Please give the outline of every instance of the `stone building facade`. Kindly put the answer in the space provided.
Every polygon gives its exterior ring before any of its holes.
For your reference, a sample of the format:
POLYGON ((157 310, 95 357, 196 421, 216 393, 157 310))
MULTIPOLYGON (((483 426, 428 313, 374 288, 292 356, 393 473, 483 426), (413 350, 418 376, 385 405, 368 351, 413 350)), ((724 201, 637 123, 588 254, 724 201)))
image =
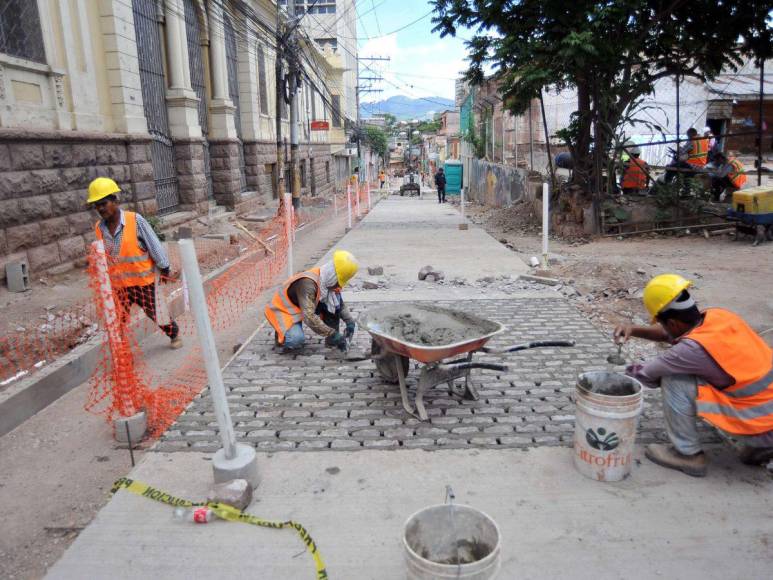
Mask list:
MULTIPOLYGON (((249 211, 257 205, 271 205, 275 198, 276 166, 276 114, 282 118, 282 133, 289 143, 288 107, 276 103, 274 31, 277 7, 273 0, 4 0, 0 7, 0 279, 9 261, 26 261, 34 274, 57 266, 64 270, 82 260, 97 216, 85 207, 87 183, 97 176, 111 176, 121 185, 123 205, 149 215, 159 215, 167 223, 206 214, 213 203, 237 211, 249 211)), ((311 119, 330 118, 332 98, 329 86, 333 69, 315 44, 303 44, 303 82, 300 92, 301 170, 305 195, 328 195, 335 187, 328 131, 311 131, 311 119)))

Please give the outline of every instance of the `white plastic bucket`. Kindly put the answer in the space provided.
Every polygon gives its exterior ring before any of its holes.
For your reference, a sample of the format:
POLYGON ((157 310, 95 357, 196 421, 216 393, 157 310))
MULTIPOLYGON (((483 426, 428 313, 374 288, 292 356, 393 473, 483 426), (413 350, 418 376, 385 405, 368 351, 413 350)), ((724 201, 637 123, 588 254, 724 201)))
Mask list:
POLYGON ((428 507, 416 512, 408 518, 404 526, 403 542, 408 580, 433 580, 448 579, 487 580, 495 577, 501 566, 501 538, 498 526, 487 514, 468 506, 444 504, 428 507))
POLYGON ((575 391, 576 413, 574 441, 574 463, 579 472, 592 479, 609 482, 622 480, 630 474, 638 420, 642 409, 642 385, 633 378, 617 373, 598 371, 579 375, 575 391))

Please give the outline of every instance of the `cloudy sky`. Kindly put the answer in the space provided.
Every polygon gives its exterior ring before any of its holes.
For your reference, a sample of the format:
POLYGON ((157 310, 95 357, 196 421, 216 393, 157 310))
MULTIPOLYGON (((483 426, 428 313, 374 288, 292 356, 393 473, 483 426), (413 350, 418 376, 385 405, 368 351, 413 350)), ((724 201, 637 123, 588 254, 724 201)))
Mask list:
POLYGON ((358 13, 357 28, 359 52, 360 57, 391 57, 389 62, 364 62, 361 66, 361 76, 383 76, 385 80, 375 85, 384 92, 363 95, 362 100, 366 102, 380 100, 399 94, 414 97, 427 97, 438 96, 454 99, 454 79, 466 68, 464 40, 448 37, 441 39, 438 33, 433 33, 431 6, 426 0, 358 0, 356 4, 358 13), (366 64, 371 70, 365 69, 366 64))

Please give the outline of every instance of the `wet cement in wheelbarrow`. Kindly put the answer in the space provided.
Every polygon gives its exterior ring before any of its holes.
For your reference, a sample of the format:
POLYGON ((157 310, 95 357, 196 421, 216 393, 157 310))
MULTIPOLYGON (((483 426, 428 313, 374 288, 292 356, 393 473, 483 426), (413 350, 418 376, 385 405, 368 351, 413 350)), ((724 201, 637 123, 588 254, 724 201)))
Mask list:
POLYGON ((448 317, 440 317, 424 316, 420 319, 410 313, 403 313, 395 316, 388 316, 383 319, 383 327, 388 334, 406 342, 428 346, 441 346, 461 342, 478 338, 481 334, 480 329, 462 324, 448 325, 448 317))

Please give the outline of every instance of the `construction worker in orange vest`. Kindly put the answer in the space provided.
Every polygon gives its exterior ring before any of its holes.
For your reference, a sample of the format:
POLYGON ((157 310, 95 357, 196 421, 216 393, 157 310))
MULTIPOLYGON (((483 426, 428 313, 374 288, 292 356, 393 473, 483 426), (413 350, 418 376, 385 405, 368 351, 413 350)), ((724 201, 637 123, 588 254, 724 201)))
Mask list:
POLYGON ((380 185, 380 189, 383 189, 385 184, 386 176, 384 170, 382 169, 379 173, 378 177, 379 179, 380 185))
POLYGON ((740 459, 744 464, 758 465, 773 459, 773 350, 739 315, 716 307, 700 312, 688 290, 692 283, 677 274, 663 274, 653 278, 644 289, 643 302, 656 326, 620 325, 613 331, 616 342, 625 342, 631 337, 671 343, 673 347, 646 363, 630 365, 625 372, 646 386, 662 390, 665 422, 671 445, 653 444, 647 446, 645 456, 661 466, 681 471, 692 476, 701 477, 707 474, 707 459, 701 447, 696 419, 703 419, 725 434, 738 445, 740 459))
POLYGON ((677 173, 681 173, 683 176, 688 177, 692 176, 699 172, 708 162, 709 142, 708 138, 700 136, 695 128, 690 128, 687 132, 688 141, 680 147, 677 153, 677 159, 667 167, 674 169, 681 169, 682 171, 667 170, 665 179, 668 184, 674 179, 677 173))
POLYGON ((356 327, 354 319, 342 299, 340 291, 358 271, 358 263, 349 251, 338 250, 333 255, 333 260, 319 267, 299 273, 287 280, 274 295, 264 311, 267 320, 275 330, 275 343, 290 351, 300 349, 306 343, 303 328, 303 322, 315 333, 324 337, 327 345, 346 351, 348 341, 353 337, 356 327), (345 324, 345 331, 342 335, 338 329, 342 319, 345 324))
POLYGON ((630 157, 624 164, 621 185, 624 194, 637 193, 647 189, 649 180, 648 173, 648 166, 646 162, 640 158, 641 151, 638 147, 630 149, 630 157))
POLYGON ((734 153, 729 153, 727 157, 720 152, 715 154, 714 161, 717 169, 710 171, 712 192, 718 201, 724 201, 726 197, 726 190, 736 191, 742 189, 747 180, 744 166, 734 153))
MULTIPOLYGON (((175 280, 179 274, 172 272, 167 254, 153 229, 143 216, 137 213, 120 209, 118 195, 122 192, 114 180, 104 177, 98 177, 91 182, 88 189, 87 205, 97 211, 101 218, 95 225, 95 237, 103 242, 108 260, 108 269, 112 286, 115 292, 118 304, 121 308, 122 320, 126 321, 132 305, 138 304, 150 319, 158 323, 158 307, 160 299, 157 285, 156 270, 160 273, 160 281, 175 280)), ((177 323, 171 319, 158 325, 170 339, 171 348, 180 348, 182 344, 177 323)))

